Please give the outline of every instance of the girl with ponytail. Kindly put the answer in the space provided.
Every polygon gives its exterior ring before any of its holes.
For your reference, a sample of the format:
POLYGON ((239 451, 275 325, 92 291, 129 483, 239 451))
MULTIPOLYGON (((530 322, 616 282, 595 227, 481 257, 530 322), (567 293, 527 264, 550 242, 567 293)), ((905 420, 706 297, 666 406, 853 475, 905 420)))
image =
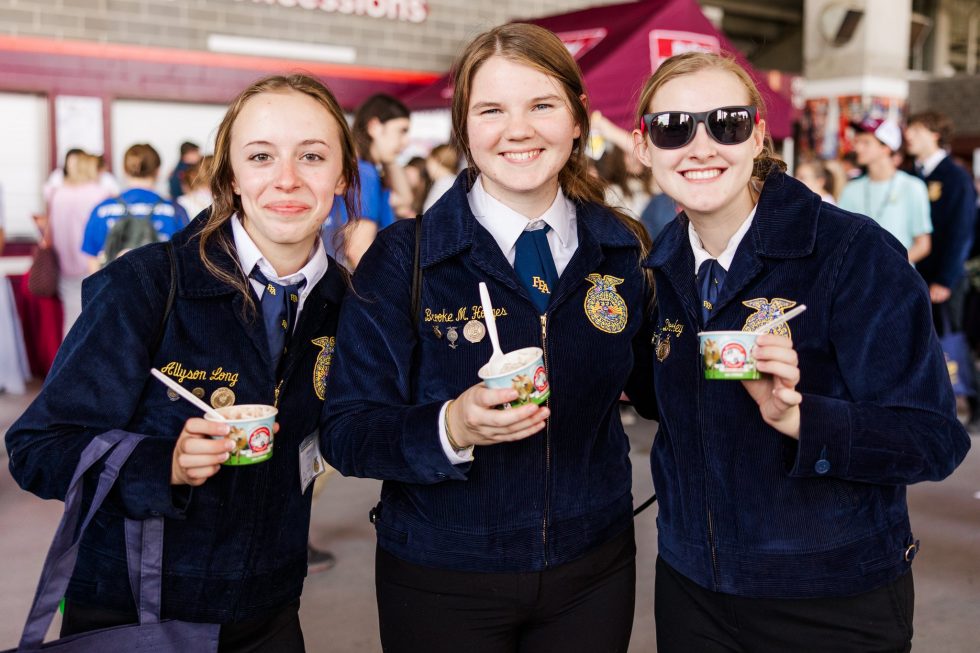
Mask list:
POLYGON ((969 450, 969 438, 958 421, 944 357, 932 326, 929 296, 901 245, 871 219, 835 208, 794 178, 772 154, 761 96, 748 74, 733 60, 712 54, 688 53, 666 60, 644 87, 633 134, 638 157, 651 167, 656 183, 685 210, 664 231, 644 264, 655 276, 658 298, 649 323, 656 351, 646 355, 661 424, 651 453, 653 477, 659 501, 655 612, 659 653, 750 651, 908 651, 911 645, 913 601, 911 562, 920 545, 910 529, 905 497, 906 484, 947 477, 969 450), (750 349, 719 345, 726 335, 707 331, 764 332, 750 349), (770 321, 803 304, 809 309, 796 319, 770 327, 770 321), (743 373, 754 357, 757 374, 743 373))

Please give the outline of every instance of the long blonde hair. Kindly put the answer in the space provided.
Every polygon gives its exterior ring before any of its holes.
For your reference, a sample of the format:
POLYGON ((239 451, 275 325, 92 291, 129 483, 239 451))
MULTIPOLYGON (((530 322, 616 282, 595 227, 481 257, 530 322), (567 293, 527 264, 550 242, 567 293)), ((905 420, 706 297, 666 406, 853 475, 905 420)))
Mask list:
MULTIPOLYGON (((766 117, 765 103, 755 83, 742 66, 731 57, 701 52, 689 52, 668 58, 647 81, 642 90, 636 113, 636 128, 640 130, 643 115, 647 113, 652 100, 658 91, 671 80, 705 70, 714 69, 730 73, 738 79, 748 92, 750 105, 755 106, 761 120, 766 117)), ((764 182, 769 173, 776 168, 784 172, 788 166, 776 156, 772 139, 767 130, 764 138, 762 151, 754 158, 752 178, 760 182, 764 182)))
POLYGON ((570 157, 559 173, 558 181, 566 196, 576 202, 588 202, 605 207, 637 237, 643 256, 649 251, 650 240, 642 224, 605 203, 602 184, 588 173, 588 165, 583 143, 590 131, 588 105, 580 99, 586 93, 580 69, 560 39, 550 31, 535 25, 524 23, 510 23, 492 29, 476 37, 465 49, 454 68, 454 91, 451 110, 453 129, 453 142, 457 150, 467 157, 471 176, 479 174, 470 149, 467 131, 467 119, 473 79, 480 67, 493 56, 501 56, 513 62, 533 68, 556 80, 565 93, 566 103, 580 131, 580 137, 574 140, 570 157))
POLYGON ((326 109, 336 123, 340 134, 342 173, 346 188, 343 198, 349 218, 347 228, 351 226, 357 213, 356 207, 359 190, 357 159, 353 138, 341 108, 329 89, 313 77, 302 74, 276 75, 258 80, 245 89, 230 105, 217 131, 214 154, 207 171, 213 199, 210 214, 200 233, 199 253, 205 266, 211 274, 239 290, 246 300, 246 307, 254 308, 254 301, 244 275, 230 273, 214 263, 207 254, 208 243, 213 239, 219 248, 233 260, 237 260, 233 240, 221 227, 236 213, 242 211, 241 199, 233 191, 234 175, 231 162, 231 138, 234 125, 245 104, 253 97, 268 92, 295 91, 311 97, 326 109))

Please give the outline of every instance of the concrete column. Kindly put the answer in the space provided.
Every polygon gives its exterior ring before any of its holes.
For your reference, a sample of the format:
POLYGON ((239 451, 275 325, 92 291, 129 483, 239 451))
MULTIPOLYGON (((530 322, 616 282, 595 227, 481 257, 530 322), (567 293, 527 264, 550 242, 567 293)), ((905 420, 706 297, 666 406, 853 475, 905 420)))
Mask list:
POLYGON ((901 119, 908 95, 907 73, 911 17, 911 0, 804 0, 804 97, 806 101, 801 139, 798 148, 801 156, 837 157, 850 149, 849 123, 867 116, 901 119))
POLYGON ((953 72, 949 59, 951 39, 951 20, 949 8, 949 0, 939 0, 936 7, 935 21, 932 30, 931 64, 930 70, 933 75, 944 77, 952 76, 953 72))

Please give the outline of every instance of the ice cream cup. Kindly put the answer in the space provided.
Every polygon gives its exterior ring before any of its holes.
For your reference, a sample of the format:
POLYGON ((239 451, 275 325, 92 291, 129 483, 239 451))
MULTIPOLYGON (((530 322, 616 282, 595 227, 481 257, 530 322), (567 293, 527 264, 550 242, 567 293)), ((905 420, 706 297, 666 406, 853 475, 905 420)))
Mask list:
POLYGON ((518 398, 502 407, 516 407, 529 403, 544 404, 550 395, 550 388, 543 360, 543 349, 535 347, 529 347, 509 352, 497 361, 488 362, 477 372, 486 387, 493 389, 498 388, 512 388, 518 391, 518 398))
MULTIPOLYGON (((272 457, 274 440, 274 424, 278 409, 272 406, 257 404, 245 404, 213 409, 225 418, 231 429, 228 436, 236 445, 224 465, 236 466, 249 465, 265 461, 272 457)), ((206 414, 204 418, 217 422, 206 414)))
POLYGON ((757 334, 749 331, 709 331, 698 333, 705 379, 737 380, 760 379, 760 374, 756 367, 753 351, 756 342, 757 334))

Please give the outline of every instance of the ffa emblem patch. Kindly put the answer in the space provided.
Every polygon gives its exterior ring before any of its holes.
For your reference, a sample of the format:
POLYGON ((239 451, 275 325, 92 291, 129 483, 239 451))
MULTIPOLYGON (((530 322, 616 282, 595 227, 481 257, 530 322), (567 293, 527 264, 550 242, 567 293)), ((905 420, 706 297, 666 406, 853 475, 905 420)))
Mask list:
POLYGON ((332 337, 322 337, 311 340, 313 344, 321 348, 316 360, 313 373, 313 387, 316 395, 321 401, 325 399, 325 389, 334 350, 336 338, 332 337))
POLYGON ((624 279, 608 275, 603 276, 593 272, 585 279, 594 285, 588 290, 584 302, 584 310, 591 323, 600 330, 607 333, 615 334, 624 330, 627 324, 628 312, 626 303, 616 291, 616 285, 623 283, 624 279))
POLYGON ((941 198, 942 192, 942 182, 938 181, 933 181, 928 183, 928 196, 930 201, 933 202, 937 201, 941 198))
MULTIPOLYGON (((751 314, 746 320, 743 331, 754 331, 768 322, 783 315, 788 309, 797 305, 796 301, 779 298, 775 298, 770 301, 764 298, 758 298, 742 302, 745 306, 755 309, 756 312, 751 314)), ((769 332, 784 337, 791 337, 791 332, 787 322, 776 326, 769 332)))

